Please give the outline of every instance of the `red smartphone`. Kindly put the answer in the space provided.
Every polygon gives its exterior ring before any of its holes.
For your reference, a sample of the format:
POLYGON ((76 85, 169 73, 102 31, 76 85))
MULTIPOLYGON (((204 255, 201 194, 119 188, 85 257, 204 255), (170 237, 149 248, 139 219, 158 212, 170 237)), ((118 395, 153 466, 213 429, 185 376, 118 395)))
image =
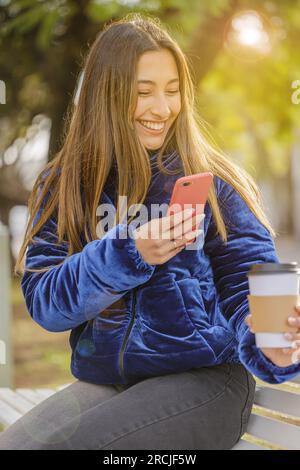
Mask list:
POLYGON ((167 215, 170 215, 183 210, 190 208, 196 209, 195 215, 196 214, 204 212, 204 207, 207 200, 209 189, 213 180, 213 174, 209 172, 205 172, 178 178, 174 186, 168 210, 167 215))
MULTIPOLYGON (((213 180, 213 174, 209 172, 206 172, 182 177, 177 179, 173 189, 171 198, 167 213, 168 216, 180 211, 190 208, 195 208, 195 214, 203 213, 205 204, 207 200, 209 189, 213 180)), ((188 242, 186 246, 194 243, 195 239, 188 242)), ((196 225, 191 228, 196 230, 196 225)))

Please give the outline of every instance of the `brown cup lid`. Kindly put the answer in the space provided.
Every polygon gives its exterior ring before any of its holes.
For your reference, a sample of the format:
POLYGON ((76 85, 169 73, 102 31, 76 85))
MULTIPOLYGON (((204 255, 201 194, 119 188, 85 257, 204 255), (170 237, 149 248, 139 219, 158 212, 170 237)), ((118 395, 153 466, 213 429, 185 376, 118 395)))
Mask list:
POLYGON ((297 273, 300 274, 300 267, 299 269, 298 264, 295 260, 295 262, 283 263, 261 263, 252 265, 249 271, 248 270, 248 275, 271 274, 293 273, 297 273))

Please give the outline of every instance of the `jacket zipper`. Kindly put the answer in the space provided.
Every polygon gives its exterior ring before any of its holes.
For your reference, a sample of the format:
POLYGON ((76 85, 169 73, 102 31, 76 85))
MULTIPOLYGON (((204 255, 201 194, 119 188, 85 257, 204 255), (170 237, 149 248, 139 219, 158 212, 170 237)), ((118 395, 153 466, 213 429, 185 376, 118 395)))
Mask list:
POLYGON ((119 357, 120 370, 120 374, 125 382, 124 363, 124 354, 130 333, 132 329, 135 318, 135 314, 136 296, 136 289, 134 287, 133 292, 132 313, 132 317, 125 335, 122 345, 119 357))

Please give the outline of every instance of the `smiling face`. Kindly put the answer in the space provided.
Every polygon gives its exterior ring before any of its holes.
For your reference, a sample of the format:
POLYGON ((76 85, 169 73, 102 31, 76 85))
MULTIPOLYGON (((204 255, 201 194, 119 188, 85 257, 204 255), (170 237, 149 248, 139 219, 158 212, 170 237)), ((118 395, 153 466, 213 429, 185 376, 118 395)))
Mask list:
POLYGON ((137 68, 138 96, 137 104, 134 116, 134 123, 137 134, 141 142, 147 149, 151 150, 159 149, 163 144, 166 134, 180 112, 181 106, 181 100, 179 84, 179 76, 175 60, 172 54, 166 49, 159 51, 150 51, 143 54, 139 59, 137 68))

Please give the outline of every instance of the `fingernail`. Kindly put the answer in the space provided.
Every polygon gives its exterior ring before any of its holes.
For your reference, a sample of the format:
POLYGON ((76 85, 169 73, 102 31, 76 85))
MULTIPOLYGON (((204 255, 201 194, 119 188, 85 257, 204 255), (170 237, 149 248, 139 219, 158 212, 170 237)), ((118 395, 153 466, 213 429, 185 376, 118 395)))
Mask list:
POLYGON ((291 340, 293 339, 293 335, 290 333, 285 333, 284 336, 286 339, 291 340))
POLYGON ((289 324, 290 323, 293 325, 295 325, 297 322, 295 317, 288 317, 289 324))

